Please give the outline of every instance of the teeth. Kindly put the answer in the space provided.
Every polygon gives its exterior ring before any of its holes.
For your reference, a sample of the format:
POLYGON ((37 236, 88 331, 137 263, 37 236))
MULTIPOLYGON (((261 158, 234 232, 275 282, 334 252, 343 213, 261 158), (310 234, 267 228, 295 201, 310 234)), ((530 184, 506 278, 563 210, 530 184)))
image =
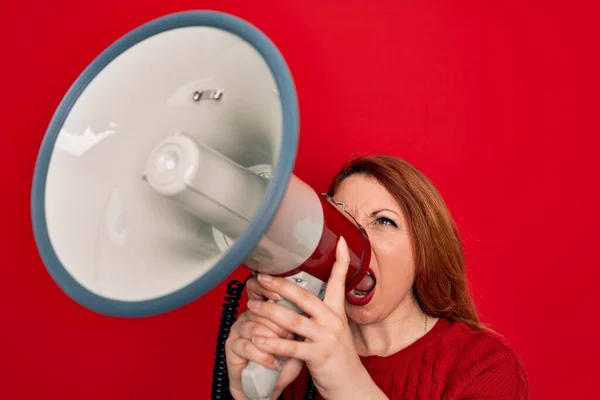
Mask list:
POLYGON ((349 293, 354 297, 361 298, 366 297, 368 293, 356 291, 358 290, 354 289, 349 293))

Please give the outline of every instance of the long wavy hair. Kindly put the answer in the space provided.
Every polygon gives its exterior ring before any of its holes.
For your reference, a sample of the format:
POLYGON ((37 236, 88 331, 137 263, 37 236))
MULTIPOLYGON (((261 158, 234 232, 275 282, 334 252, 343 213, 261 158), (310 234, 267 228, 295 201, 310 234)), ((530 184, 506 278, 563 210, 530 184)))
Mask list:
POLYGON ((356 174, 364 174, 377 180, 393 196, 400 206, 406 218, 413 245, 415 268, 415 277, 412 291, 417 302, 424 312, 431 316, 462 322, 475 329, 483 328, 477 313, 475 305, 468 286, 463 246, 455 223, 444 201, 438 191, 429 179, 411 164, 399 158, 386 155, 373 155, 356 158, 347 163, 334 178, 328 189, 328 194, 333 197, 338 186, 347 178, 356 174))

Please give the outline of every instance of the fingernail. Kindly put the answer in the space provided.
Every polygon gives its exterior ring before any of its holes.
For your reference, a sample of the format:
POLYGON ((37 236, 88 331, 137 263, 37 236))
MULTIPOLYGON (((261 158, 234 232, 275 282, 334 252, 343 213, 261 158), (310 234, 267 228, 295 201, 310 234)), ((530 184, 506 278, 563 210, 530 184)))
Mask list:
POLYGON ((260 307, 262 303, 262 301, 256 300, 249 300, 247 304, 248 306, 248 308, 256 309, 260 307))
POLYGON ((261 336, 253 336, 252 338, 252 342, 256 344, 265 344, 266 342, 266 338, 261 336))
POLYGON ((340 236, 338 243, 339 248, 343 249, 341 250, 346 250, 347 248, 347 243, 344 238, 343 236, 340 236))
POLYGON ((272 281, 272 277, 270 275, 260 274, 259 273, 258 278, 259 280, 263 282, 267 283, 272 281))

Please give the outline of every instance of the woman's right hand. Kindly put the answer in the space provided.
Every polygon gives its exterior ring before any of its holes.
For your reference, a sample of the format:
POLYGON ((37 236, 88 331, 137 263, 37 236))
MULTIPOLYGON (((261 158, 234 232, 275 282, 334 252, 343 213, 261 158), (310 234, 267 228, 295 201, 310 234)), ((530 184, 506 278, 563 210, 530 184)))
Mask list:
MULTIPOLYGON (((232 327, 225 345, 226 356, 231 394, 235 400, 248 400, 242 388, 242 372, 250 360, 270 369, 277 369, 280 365, 275 357, 258 349, 251 341, 252 336, 282 337, 290 339, 294 336, 288 331, 268 320, 246 311, 240 315, 232 327)), ((304 362, 294 359, 286 360, 282 369, 272 397, 273 400, 279 397, 284 388, 292 382, 299 375, 304 362)), ((246 289, 249 300, 270 300, 277 301, 281 299, 278 294, 265 290, 255 277, 247 281, 246 289)))

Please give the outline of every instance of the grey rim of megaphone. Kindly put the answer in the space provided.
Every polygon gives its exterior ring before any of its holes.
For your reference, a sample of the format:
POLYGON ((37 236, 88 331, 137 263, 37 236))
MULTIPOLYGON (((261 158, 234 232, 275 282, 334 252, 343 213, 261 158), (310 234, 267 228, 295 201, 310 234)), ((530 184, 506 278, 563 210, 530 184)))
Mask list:
POLYGON ((99 55, 82 73, 70 88, 54 114, 41 145, 35 168, 32 187, 32 219, 34 236, 41 257, 49 273, 66 294, 78 303, 99 313, 113 316, 138 317, 160 314, 188 304, 214 288, 227 278, 249 255, 268 228, 278 209, 285 193, 294 166, 298 141, 299 115, 295 85, 290 71, 281 53, 265 34, 249 23, 237 17, 217 11, 185 11, 164 16, 153 20, 131 31, 115 42, 99 55), (45 214, 45 190, 48 167, 57 137, 66 118, 81 94, 98 73, 123 52, 140 42, 154 35, 173 29, 194 26, 204 26, 218 28, 237 35, 255 47, 262 56, 272 72, 280 95, 283 117, 283 135, 279 158, 264 200, 247 229, 215 267, 193 282, 178 291, 155 299, 138 302, 124 302, 101 297, 89 291, 72 278, 58 258, 51 244, 47 229, 45 214))

